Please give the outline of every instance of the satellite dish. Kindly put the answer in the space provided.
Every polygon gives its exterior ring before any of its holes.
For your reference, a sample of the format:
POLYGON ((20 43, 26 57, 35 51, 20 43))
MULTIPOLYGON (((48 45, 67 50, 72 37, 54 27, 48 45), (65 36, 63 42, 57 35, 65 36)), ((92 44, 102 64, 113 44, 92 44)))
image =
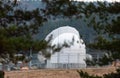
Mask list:
MULTIPOLYGON (((70 47, 64 47, 58 52, 51 52, 53 53, 49 59, 47 59, 47 68, 56 68, 62 65, 64 69, 64 65, 62 64, 71 64, 74 66, 69 67, 71 68, 76 66, 78 67, 83 66, 81 67, 86 67, 86 64, 84 60, 86 59, 86 50, 84 41, 80 38, 79 32, 73 27, 67 26, 63 26, 61 27, 60 27, 54 30, 46 36, 45 40, 48 41, 50 40, 50 44, 51 46, 56 45, 64 45, 64 43, 68 43, 68 44, 70 43, 71 44, 70 47), (49 39, 50 37, 51 39, 51 40, 49 39), (73 64, 77 64, 75 65, 73 64)), ((43 59, 41 54, 38 54, 38 57, 41 62, 41 59, 43 59)))

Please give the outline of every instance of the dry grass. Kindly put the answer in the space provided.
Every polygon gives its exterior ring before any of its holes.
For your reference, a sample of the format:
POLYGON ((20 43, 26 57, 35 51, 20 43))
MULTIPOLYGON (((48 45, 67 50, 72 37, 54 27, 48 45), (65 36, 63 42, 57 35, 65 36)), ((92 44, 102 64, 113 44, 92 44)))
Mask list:
MULTIPOLYGON (((79 70, 77 69, 42 69, 38 70, 28 70, 14 71, 5 72, 5 78, 80 78, 79 75, 76 70, 79 70)), ((115 67, 105 67, 101 68, 92 68, 80 69, 87 72, 92 75, 101 75, 113 72, 115 72, 115 67)))

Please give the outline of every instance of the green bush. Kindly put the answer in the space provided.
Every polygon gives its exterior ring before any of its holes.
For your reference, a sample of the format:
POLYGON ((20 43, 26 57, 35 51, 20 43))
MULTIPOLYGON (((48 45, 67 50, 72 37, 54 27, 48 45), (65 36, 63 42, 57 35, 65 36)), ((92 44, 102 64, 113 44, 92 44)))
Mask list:
POLYGON ((0 78, 4 78, 4 72, 2 71, 0 71, 0 78))
POLYGON ((77 71, 79 74, 81 78, 120 78, 120 68, 119 68, 115 70, 117 71, 116 72, 108 73, 110 74, 105 74, 102 76, 93 75, 89 75, 87 72, 79 71, 80 70, 77 71))
POLYGON ((81 71, 77 71, 79 74, 81 78, 103 78, 101 76, 97 76, 96 74, 96 76, 92 75, 90 75, 86 72, 81 71))

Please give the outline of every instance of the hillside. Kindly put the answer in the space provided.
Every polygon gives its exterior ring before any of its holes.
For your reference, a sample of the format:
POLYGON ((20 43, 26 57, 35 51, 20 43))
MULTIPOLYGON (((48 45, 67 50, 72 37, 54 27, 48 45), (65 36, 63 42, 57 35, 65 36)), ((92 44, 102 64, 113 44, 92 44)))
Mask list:
MULTIPOLYGON (((85 42, 87 43, 93 40, 93 39, 95 35, 95 31, 91 28, 93 27, 88 27, 88 26, 84 20, 84 19, 71 18, 67 19, 69 18, 59 18, 61 17, 57 18, 59 17, 51 19, 50 19, 46 22, 40 27, 38 35, 35 36, 35 38, 40 39, 44 39, 46 36, 48 34, 53 30, 61 26, 65 26, 68 25, 76 28, 80 33, 80 34, 85 42)), ((43 3, 39 0, 33 1, 35 0, 24 1, 26 0, 20 0, 19 4, 21 4, 17 7, 20 8, 22 8, 28 10, 32 10, 36 8, 45 8, 45 4, 43 3)))
POLYGON ((48 22, 44 23, 42 27, 40 27, 39 32, 36 36, 37 39, 44 39, 46 36, 48 34, 53 30, 61 26, 70 26, 74 27, 79 31, 80 35, 86 43, 91 42, 92 42, 96 34, 94 30, 90 27, 88 27, 84 21, 80 19, 57 19, 55 20, 49 20, 48 22))

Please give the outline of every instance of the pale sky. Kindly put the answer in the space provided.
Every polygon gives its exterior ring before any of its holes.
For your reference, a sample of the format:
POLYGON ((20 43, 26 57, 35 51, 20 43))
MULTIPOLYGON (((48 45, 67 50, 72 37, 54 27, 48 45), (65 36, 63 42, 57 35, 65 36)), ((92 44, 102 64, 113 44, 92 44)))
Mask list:
MULTIPOLYGON (((104 1, 113 2, 117 1, 115 2, 120 2, 120 0, 70 0, 73 1, 83 1, 88 2, 92 1, 90 2, 97 1, 104 1)), ((17 0, 20 1, 42 1, 40 0, 17 0)))
MULTIPOLYGON (((46 6, 42 4, 44 3, 39 2, 42 0, 16 0, 22 2, 22 6, 21 4, 22 8, 24 6, 29 8, 26 9, 31 10, 32 10, 36 8, 37 7, 44 8, 46 6)), ((115 2, 115 1, 120 2, 120 0, 70 0, 73 1, 83 1, 88 2, 92 1, 90 2, 97 1, 102 1, 115 2)), ((15 0, 10 0, 13 1, 15 0)))
POLYGON ((76 1, 83 1, 88 2, 92 1, 90 2, 97 1, 103 1, 112 2, 116 2, 114 1, 119 2, 120 2, 120 0, 73 0, 76 1))

